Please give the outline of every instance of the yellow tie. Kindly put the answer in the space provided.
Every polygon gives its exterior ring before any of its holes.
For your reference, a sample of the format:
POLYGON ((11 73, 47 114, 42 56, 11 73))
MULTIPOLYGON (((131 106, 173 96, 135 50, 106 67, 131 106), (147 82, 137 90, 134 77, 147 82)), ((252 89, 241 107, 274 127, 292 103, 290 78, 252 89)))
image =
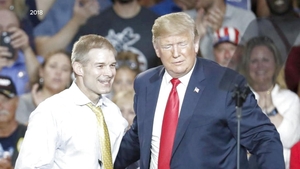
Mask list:
POLYGON ((98 124, 98 135, 99 133, 101 151, 102 161, 104 168, 105 169, 113 169, 112 157, 111 152, 111 148, 109 134, 108 130, 101 108, 99 107, 94 106, 92 103, 88 103, 87 106, 92 109, 92 110, 95 114, 97 118, 98 124))

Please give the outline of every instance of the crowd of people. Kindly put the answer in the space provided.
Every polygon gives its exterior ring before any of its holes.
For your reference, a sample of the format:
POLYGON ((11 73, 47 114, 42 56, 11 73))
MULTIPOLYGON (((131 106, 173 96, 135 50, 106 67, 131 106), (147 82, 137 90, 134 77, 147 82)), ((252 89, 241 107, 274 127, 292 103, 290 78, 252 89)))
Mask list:
POLYGON ((126 169, 211 168, 248 168, 252 169, 263 168, 294 169, 300 168, 300 29, 300 0, 243 0, 234 2, 229 0, 3 0, 0 5, 0 168, 95 168, 108 169, 113 168, 126 169), (240 123, 236 114, 236 101, 233 95, 239 87, 246 87, 249 91, 243 100, 240 123))

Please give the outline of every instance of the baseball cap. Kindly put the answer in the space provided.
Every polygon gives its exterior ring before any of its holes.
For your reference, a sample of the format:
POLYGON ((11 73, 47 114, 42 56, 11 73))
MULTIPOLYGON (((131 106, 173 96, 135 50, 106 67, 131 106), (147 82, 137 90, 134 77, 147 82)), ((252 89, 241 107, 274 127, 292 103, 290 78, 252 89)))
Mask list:
POLYGON ((0 93, 4 95, 9 98, 12 98, 16 96, 17 94, 15 86, 12 80, 10 80, 12 79, 6 76, 1 76, 0 74, 0 93))
POLYGON ((221 28, 214 33, 214 44, 213 44, 214 46, 220 43, 225 42, 229 42, 235 44, 233 45, 238 45, 240 40, 240 34, 238 30, 239 29, 237 29, 233 27, 223 27, 221 28))

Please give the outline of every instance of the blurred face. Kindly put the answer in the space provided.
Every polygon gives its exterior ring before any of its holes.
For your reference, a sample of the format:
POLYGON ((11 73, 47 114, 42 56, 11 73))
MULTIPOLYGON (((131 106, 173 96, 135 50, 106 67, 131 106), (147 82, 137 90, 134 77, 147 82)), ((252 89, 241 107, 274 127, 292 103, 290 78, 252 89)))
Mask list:
POLYGON ((291 0, 267 0, 268 5, 271 11, 276 14, 283 14, 288 11, 292 2, 291 0))
POLYGON ((124 100, 125 101, 121 101, 118 103, 118 107, 119 107, 121 112, 123 116, 128 122, 130 126, 132 125, 134 117, 135 117, 135 114, 133 108, 133 103, 132 101, 124 100))
POLYGON ((18 98, 16 97, 9 99, 11 98, 8 98, 2 94, 0 92, 0 123, 3 122, 8 122, 14 120, 15 116, 16 107, 17 107, 18 98))
POLYGON ((113 85, 113 90, 116 94, 117 93, 121 91, 129 90, 133 90, 133 86, 134 80, 136 76, 136 73, 132 70, 126 67, 127 68, 123 67, 119 69, 118 69, 116 73, 115 79, 113 85))
POLYGON ((9 9, 10 6, 13 5, 13 0, 0 0, 0 9, 9 9))
POLYGON ((270 51, 268 47, 264 46, 257 46, 255 47, 254 47, 251 53, 250 58, 249 69, 249 73, 250 77, 254 83, 254 84, 259 85, 264 85, 268 84, 273 83, 273 77, 275 73, 275 67, 276 67, 273 53, 270 51))
POLYGON ((175 78, 179 78, 185 75, 191 70, 195 63, 196 59, 196 53, 197 55, 199 41, 194 42, 194 39, 189 32, 185 32, 185 33, 157 38, 154 47, 157 55, 161 60, 165 68, 170 75, 175 78))
POLYGON ((234 55, 237 48, 237 46, 229 42, 224 42, 219 44, 214 47, 214 51, 215 61, 219 64, 224 67, 228 67, 234 70, 236 69, 237 64, 238 60, 237 55, 234 55))
POLYGON ((9 28, 14 27, 19 27, 19 22, 15 15, 10 11, 6 10, 0 10, 0 32, 7 31, 8 31, 9 28))
POLYGON ((44 68, 41 68, 40 75, 44 80, 44 87, 45 87, 57 93, 63 90, 70 85, 71 81, 71 74, 72 72, 71 67, 71 63, 70 59, 67 58, 70 57, 62 53, 57 53, 52 56, 49 59, 46 64, 44 68))
POLYGON ((112 83, 113 83, 116 72, 116 62, 114 54, 111 50, 106 49, 94 48, 95 49, 91 49, 86 56, 90 59, 89 60, 87 64, 82 66, 82 71, 83 85, 81 90, 83 90, 86 95, 91 99, 99 97, 99 95, 108 93, 111 91, 112 83))

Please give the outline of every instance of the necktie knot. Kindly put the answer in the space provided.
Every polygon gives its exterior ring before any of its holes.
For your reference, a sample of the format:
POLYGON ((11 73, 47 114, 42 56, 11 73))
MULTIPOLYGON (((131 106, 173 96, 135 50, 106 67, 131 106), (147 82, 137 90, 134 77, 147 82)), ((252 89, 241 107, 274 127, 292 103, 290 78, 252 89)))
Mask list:
POLYGON ((179 79, 178 78, 175 78, 171 79, 171 82, 174 88, 175 88, 181 83, 179 79))

